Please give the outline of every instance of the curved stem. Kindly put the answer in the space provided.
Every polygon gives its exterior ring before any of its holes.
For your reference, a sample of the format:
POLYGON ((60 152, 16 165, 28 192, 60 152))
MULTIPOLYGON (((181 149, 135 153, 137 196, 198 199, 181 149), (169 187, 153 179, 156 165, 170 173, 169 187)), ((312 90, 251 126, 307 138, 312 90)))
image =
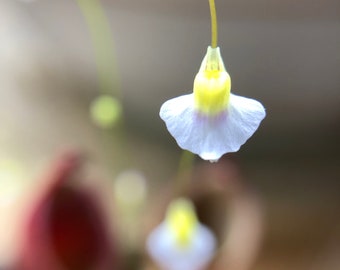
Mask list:
MULTIPOLYGON (((120 81, 114 48, 114 41, 112 36, 109 22, 105 14, 105 10, 101 4, 100 0, 75 0, 81 12, 84 17, 88 27, 94 50, 100 94, 113 96, 121 102, 123 98, 120 85, 120 81)), ((122 158, 119 159, 119 165, 115 164, 120 169, 125 168, 130 158, 124 120, 124 110, 119 124, 115 131, 115 135, 107 130, 102 130, 102 135, 103 137, 100 141, 102 142, 103 152, 109 155, 108 160, 112 159, 110 148, 112 147, 112 136, 117 136, 117 141, 118 139, 125 154, 122 158)))
POLYGON ((192 171, 195 158, 195 155, 189 151, 183 150, 182 153, 179 163, 176 180, 175 189, 175 195, 179 196, 183 196, 183 195, 187 190, 190 184, 192 171))
POLYGON ((114 94, 116 98, 121 99, 122 95, 120 92, 118 73, 116 65, 116 59, 113 47, 113 41, 109 24, 103 8, 99 0, 76 0, 88 26, 94 49, 95 55, 95 61, 97 66, 99 86, 102 94, 114 94))
POLYGON ((217 46, 218 35, 217 30, 217 19, 216 12, 215 1, 213 0, 209 0, 210 11, 211 15, 211 46, 212 48, 216 48, 217 46))

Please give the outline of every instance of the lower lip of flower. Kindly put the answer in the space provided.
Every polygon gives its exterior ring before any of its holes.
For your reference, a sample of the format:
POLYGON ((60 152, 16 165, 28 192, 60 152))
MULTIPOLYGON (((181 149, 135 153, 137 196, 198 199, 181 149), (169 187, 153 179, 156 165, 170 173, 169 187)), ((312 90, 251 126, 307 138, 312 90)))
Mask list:
POLYGON ((194 83, 194 91, 195 105, 197 110, 201 113, 206 115, 213 116, 217 115, 224 111, 227 107, 229 102, 231 83, 230 77, 228 73, 224 71, 200 71, 196 76, 194 83))

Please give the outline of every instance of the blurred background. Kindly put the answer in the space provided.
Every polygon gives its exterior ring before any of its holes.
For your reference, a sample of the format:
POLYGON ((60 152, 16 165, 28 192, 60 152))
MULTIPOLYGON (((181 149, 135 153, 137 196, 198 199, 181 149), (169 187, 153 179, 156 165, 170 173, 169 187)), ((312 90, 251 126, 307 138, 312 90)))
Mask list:
MULTIPOLYGON (((76 1, 64 0, 1 0, 0 5, 0 253, 0 268, 15 257, 15 241, 23 209, 22 205, 40 184, 39 177, 56 153, 64 149, 73 148, 81 149, 88 156, 89 162, 112 189, 106 195, 114 194, 114 180, 121 171, 128 169, 138 170, 147 180, 149 197, 155 194, 175 176, 181 151, 167 131, 158 114, 161 104, 169 98, 192 92, 193 81, 210 41, 210 18, 208 1, 186 0, 161 1, 157 0, 102 0, 112 36, 115 61, 112 71, 118 80, 123 99, 125 133, 114 129, 103 131, 92 122, 89 113, 90 104, 100 93, 94 48, 85 19, 76 1)), ((266 108, 267 116, 256 133, 236 155, 246 185, 257 192, 264 209, 264 227, 263 240, 258 257, 251 269, 302 270, 340 269, 340 34, 340 2, 336 0, 271 0, 216 0, 219 29, 219 43, 226 67, 232 79, 232 92, 260 100, 266 108)))

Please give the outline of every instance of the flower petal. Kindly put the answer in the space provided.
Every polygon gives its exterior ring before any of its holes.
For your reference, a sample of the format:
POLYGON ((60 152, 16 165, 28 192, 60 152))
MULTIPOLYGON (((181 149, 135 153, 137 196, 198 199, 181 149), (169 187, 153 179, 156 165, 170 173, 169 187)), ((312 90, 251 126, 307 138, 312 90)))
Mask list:
POLYGON ((203 269, 206 264, 211 260, 214 254, 216 243, 215 238, 208 228, 203 225, 199 224, 195 232, 195 234, 189 247, 182 248, 177 246, 175 240, 172 236, 172 234, 167 224, 164 222, 158 226, 150 235, 147 242, 147 249, 152 257, 161 267, 161 269, 174 270, 186 270, 190 269, 194 270, 203 269))
POLYGON ((180 147, 199 155, 203 159, 212 161, 216 161, 224 154, 230 152, 236 152, 254 133, 265 116, 265 110, 260 102, 255 100, 231 94, 228 108, 223 112, 217 116, 211 116, 199 114, 196 110, 194 104, 194 98, 193 94, 189 94, 171 99, 163 104, 160 111, 160 116, 165 122, 170 133, 176 140, 180 147))

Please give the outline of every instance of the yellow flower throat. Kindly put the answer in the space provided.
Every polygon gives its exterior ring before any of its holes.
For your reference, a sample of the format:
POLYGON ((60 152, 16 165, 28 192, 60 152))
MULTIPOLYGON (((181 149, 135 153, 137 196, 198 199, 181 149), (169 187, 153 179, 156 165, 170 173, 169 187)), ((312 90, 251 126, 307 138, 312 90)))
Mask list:
POLYGON ((195 78, 193 90, 195 99, 195 105, 197 110, 204 114, 211 116, 217 115, 226 109, 228 105, 230 95, 231 83, 231 79, 224 66, 220 51, 218 47, 214 48, 209 46, 206 54, 203 60, 199 71, 195 78))
POLYGON ((196 216, 194 207, 191 201, 186 199, 182 198, 174 201, 170 204, 167 214, 166 221, 174 238, 178 248, 185 248, 189 247, 193 240, 194 235, 196 229, 198 225, 198 221, 196 216))

